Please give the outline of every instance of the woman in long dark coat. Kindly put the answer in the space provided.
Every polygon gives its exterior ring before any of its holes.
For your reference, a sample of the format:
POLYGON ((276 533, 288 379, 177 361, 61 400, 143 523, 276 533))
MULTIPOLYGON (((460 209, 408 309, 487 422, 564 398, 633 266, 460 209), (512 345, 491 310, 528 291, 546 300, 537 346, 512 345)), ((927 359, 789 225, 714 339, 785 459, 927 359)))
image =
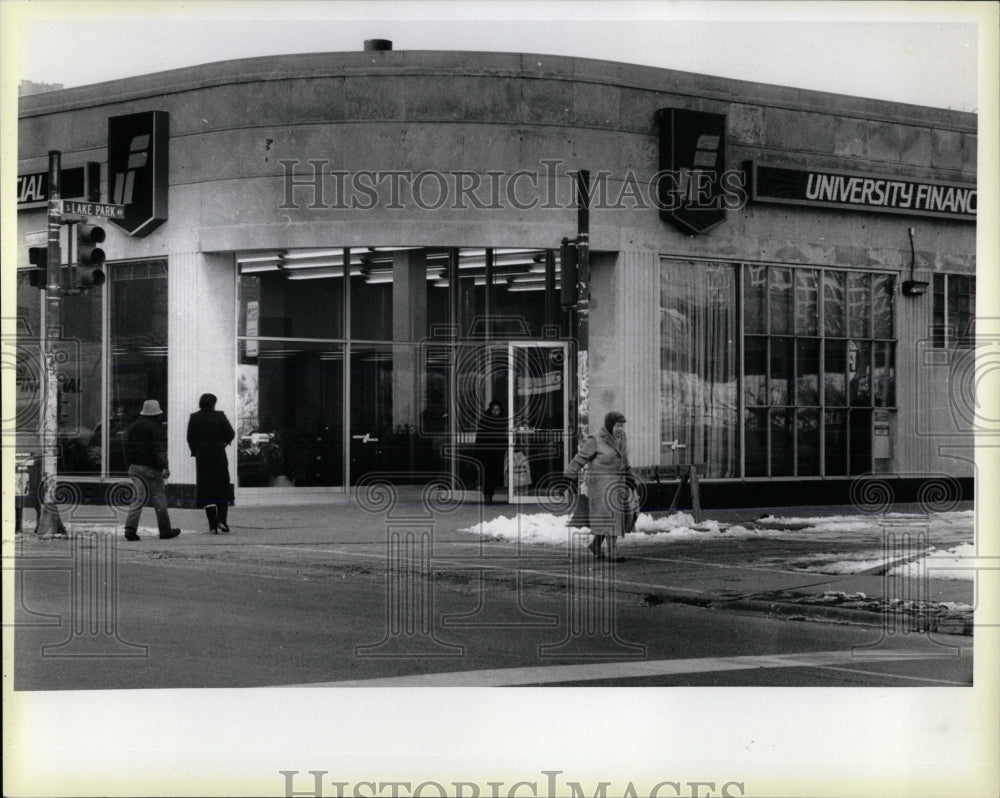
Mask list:
POLYGON ((615 556, 615 542, 629 531, 634 520, 624 500, 632 478, 628 457, 628 444, 624 429, 626 419, 620 412, 610 412, 605 416, 604 425, 597 434, 588 438, 569 464, 569 472, 576 475, 587 465, 586 479, 589 507, 590 527, 593 538, 589 548, 596 558, 602 558, 601 547, 605 537, 608 541, 608 556, 620 563, 623 559, 615 556))
POLYGON ((486 503, 492 503, 494 493, 502 483, 504 455, 507 447, 507 421, 503 414, 503 408, 499 402, 493 400, 481 417, 477 426, 476 449, 482 468, 482 491, 486 503))
POLYGON ((196 506, 205 509, 211 533, 229 533, 227 521, 228 507, 234 500, 225 448, 234 440, 235 433, 224 412, 215 410, 217 398, 214 394, 206 393, 199 398, 199 411, 190 415, 187 431, 187 440, 192 456, 196 458, 196 506))

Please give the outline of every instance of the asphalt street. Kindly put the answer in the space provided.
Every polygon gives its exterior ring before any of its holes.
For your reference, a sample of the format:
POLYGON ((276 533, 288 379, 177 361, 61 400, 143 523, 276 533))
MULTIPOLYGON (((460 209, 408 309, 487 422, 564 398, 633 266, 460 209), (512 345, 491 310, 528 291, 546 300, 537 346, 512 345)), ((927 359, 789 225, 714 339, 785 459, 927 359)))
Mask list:
POLYGON ((248 510, 229 536, 213 536, 191 530, 171 542, 148 537, 127 545, 114 533, 78 535, 69 541, 20 539, 16 570, 15 690, 286 686, 672 686, 961 686, 973 683, 972 636, 941 633, 874 613, 848 618, 798 611, 771 613, 706 598, 728 588, 739 594, 778 584, 837 584, 830 578, 779 568, 781 556, 794 556, 801 548, 781 541, 732 541, 635 553, 618 566, 575 557, 574 553, 475 539, 446 530, 434 538, 414 518, 373 535, 369 517, 342 509, 300 514, 282 529, 248 510), (702 572, 716 575, 710 587, 697 578, 702 572))

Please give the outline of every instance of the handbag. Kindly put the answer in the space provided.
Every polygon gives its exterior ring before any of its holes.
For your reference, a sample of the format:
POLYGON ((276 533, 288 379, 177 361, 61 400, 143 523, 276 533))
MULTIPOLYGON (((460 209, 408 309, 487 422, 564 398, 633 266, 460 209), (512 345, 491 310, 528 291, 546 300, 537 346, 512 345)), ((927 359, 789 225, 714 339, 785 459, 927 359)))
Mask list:
POLYGON ((590 528, 590 519, 589 500, 588 496, 575 492, 575 501, 572 513, 567 526, 579 528, 590 528))
POLYGON ((638 496, 634 490, 630 489, 628 498, 625 503, 623 514, 623 532, 627 534, 634 531, 639 513, 639 507, 638 496))

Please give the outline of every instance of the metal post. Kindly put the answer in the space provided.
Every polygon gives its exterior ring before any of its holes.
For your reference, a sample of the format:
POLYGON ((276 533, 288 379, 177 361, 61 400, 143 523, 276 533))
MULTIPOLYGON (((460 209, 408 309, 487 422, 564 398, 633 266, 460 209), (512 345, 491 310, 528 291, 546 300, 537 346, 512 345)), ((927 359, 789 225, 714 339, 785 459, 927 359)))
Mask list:
POLYGON ((61 339, 61 250, 60 246, 61 224, 61 152, 49 151, 48 178, 47 254, 47 280, 45 302, 45 322, 42 328, 42 353, 44 373, 42 403, 40 418, 40 437, 42 449, 42 464, 40 485, 40 508, 36 534, 43 536, 68 536, 59 513, 56 497, 57 460, 58 406, 57 342, 61 339))
POLYGON ((589 294, 590 274, 589 209, 590 193, 589 170, 581 170, 576 173, 578 220, 578 232, 576 241, 577 255, 577 289, 576 316, 578 409, 577 410, 577 430, 578 444, 582 444, 589 435, 589 294))

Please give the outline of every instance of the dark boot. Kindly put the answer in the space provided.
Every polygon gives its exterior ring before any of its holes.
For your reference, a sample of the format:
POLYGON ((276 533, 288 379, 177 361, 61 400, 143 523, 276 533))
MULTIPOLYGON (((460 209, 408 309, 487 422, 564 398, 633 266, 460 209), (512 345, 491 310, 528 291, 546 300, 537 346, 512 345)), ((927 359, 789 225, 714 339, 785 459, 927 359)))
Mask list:
POLYGON ((594 556, 594 557, 599 559, 602 558, 601 548, 603 539, 603 536, 598 535, 594 535, 591 542, 588 546, 588 548, 594 556))
POLYGON ((218 534, 219 518, 218 508, 214 505, 207 505, 205 510, 210 529, 210 533, 214 534, 218 534))
POLYGON ((218 528, 220 533, 228 534, 230 530, 229 529, 227 520, 228 516, 228 503, 223 502, 218 505, 218 528))
POLYGON ((136 541, 140 540, 140 539, 135 528, 127 527, 125 529, 125 539, 129 541, 136 541))

